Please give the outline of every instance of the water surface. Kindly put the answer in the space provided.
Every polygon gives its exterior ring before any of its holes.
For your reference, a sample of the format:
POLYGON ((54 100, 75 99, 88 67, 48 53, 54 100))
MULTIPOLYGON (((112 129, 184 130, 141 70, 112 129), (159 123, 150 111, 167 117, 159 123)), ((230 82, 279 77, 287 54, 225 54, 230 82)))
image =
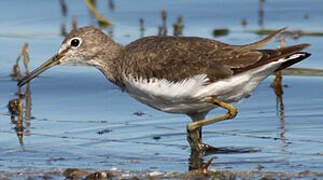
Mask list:
MULTIPOLYGON (((62 15, 59 1, 49 1, 33 0, 31 1, 1 1, 0 46, 0 103, 0 170, 9 172, 44 170, 63 170, 70 167, 97 170, 115 168, 149 171, 154 170, 184 172, 188 169, 190 151, 186 139, 186 124, 191 120, 186 116, 163 113, 139 103, 107 81, 101 73, 94 68, 84 67, 56 67, 43 74, 31 83, 32 119, 25 125, 23 145, 20 144, 7 109, 7 102, 11 99, 16 98, 17 82, 12 80, 9 74, 20 50, 25 42, 29 42, 30 68, 34 69, 57 51, 63 38, 59 30, 64 23, 68 32, 71 28, 72 16, 76 14, 79 26, 96 25, 96 21, 92 18, 83 1, 66 1, 68 12, 66 16, 62 15), (141 116, 135 115, 136 112, 143 112, 141 116)), ((236 104, 239 109, 239 114, 235 119, 204 127, 204 140, 211 145, 222 147, 250 148, 260 150, 256 153, 217 154, 212 168, 225 169, 236 171, 243 170, 256 170, 260 165, 267 171, 301 172, 305 170, 323 172, 322 140, 323 130, 323 95, 319 90, 323 88, 322 77, 294 77, 283 77, 283 84, 289 85, 283 88, 284 116, 276 109, 276 97, 270 86, 274 77, 267 78, 256 90, 251 97, 236 104)), ((166 8, 169 34, 172 34, 172 25, 181 13, 184 18, 184 35, 212 38, 212 29, 217 28, 230 28, 230 34, 216 39, 229 43, 238 44, 259 40, 264 37, 243 31, 247 29, 259 29, 258 18, 259 1, 151 1, 144 0, 138 1, 115 1, 115 10, 110 10, 106 1, 98 1, 98 11, 115 22, 112 28, 103 29, 121 44, 126 44, 140 37, 139 18, 143 18, 145 23, 145 36, 156 35, 161 24, 160 11, 166 8), (249 21, 245 29, 241 26, 242 17, 249 21)), ((264 4, 264 28, 276 29, 287 26, 291 30, 318 31, 322 30, 321 19, 322 2, 318 0, 303 1, 299 0, 269 1, 264 4), (304 19, 304 15, 308 15, 308 19, 304 19)), ((287 38, 287 45, 306 42, 313 45, 307 50, 313 55, 295 67, 323 68, 322 57, 322 37, 302 37, 298 39, 287 38)), ((221 110, 213 110, 208 117, 216 116, 226 111, 221 110)), ((277 47, 279 42, 274 40, 267 48, 277 47)), ((207 161, 212 155, 204 157, 207 161)))

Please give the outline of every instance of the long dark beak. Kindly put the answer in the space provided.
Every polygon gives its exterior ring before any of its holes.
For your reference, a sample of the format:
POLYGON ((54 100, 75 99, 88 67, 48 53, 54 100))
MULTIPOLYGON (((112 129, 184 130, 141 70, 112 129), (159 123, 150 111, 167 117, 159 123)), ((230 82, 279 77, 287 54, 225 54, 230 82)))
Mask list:
POLYGON ((60 63, 60 61, 59 61, 62 56, 60 54, 56 54, 56 55, 52 57, 44 63, 39 67, 31 72, 30 75, 26 75, 23 79, 19 81, 17 85, 20 87, 27 83, 36 77, 41 73, 46 70, 60 63))

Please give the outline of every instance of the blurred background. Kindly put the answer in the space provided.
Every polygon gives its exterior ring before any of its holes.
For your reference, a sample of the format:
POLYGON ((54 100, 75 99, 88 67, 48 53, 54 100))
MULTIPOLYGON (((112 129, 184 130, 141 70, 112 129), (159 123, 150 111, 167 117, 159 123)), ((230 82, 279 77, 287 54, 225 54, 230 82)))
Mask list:
MULTIPOLYGON (((323 4, 322 0, 246 0, 242 1, 236 0, 162 0, 155 1, 145 0, 98 0, 94 1, 68 0, 54 0, 50 1, 36 0, 12 0, 0 2, 0 172, 43 172, 73 168, 95 169, 104 170, 114 168, 148 171, 165 171, 186 172, 190 163, 190 150, 186 141, 186 123, 191 122, 187 116, 162 113, 137 102, 106 80, 102 74, 94 68, 84 67, 56 67, 43 74, 29 85, 20 90, 16 86, 18 77, 13 68, 17 61, 17 56, 22 55, 19 65, 22 77, 27 63, 30 71, 56 53, 65 36, 74 28, 91 25, 100 28, 116 41, 124 45, 141 37, 155 35, 197 36, 214 39, 232 44, 244 44, 254 42, 263 38, 270 32, 288 26, 288 31, 281 36, 287 37, 284 46, 302 43, 309 43, 313 45, 306 50, 313 56, 292 67, 311 69, 305 73, 295 72, 283 77, 280 93, 270 88, 275 76, 270 77, 261 84, 250 98, 237 104, 240 111, 237 118, 206 127, 204 132, 205 142, 220 147, 239 147, 261 150, 255 153, 218 154, 212 168, 236 171, 252 170, 283 171, 297 173, 305 171, 323 172, 322 130, 323 118, 322 71, 323 67, 322 56, 323 39, 322 12, 323 4), (23 113, 19 118, 20 103, 23 113), (26 48, 21 50, 26 42, 26 48)), ((281 42, 279 37, 264 48, 277 48, 281 42)), ((225 111, 217 110, 209 114, 214 116, 225 111)), ((205 156, 205 162, 213 156, 205 156)))

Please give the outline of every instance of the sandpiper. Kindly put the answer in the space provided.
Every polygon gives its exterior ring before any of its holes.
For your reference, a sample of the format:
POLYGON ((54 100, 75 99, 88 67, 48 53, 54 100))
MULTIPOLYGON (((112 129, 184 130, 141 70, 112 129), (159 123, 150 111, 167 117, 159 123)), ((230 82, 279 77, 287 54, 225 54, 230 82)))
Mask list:
POLYGON ((248 96, 263 80, 274 72, 285 68, 307 58, 311 54, 301 51, 311 45, 308 44, 300 44, 278 49, 259 49, 279 34, 283 32, 285 28, 279 30, 260 41, 245 45, 231 45, 210 39, 195 37, 164 37, 152 36, 139 39, 125 46, 118 44, 100 30, 93 27, 82 27, 71 32, 62 43, 58 53, 20 81, 17 86, 22 86, 47 69, 56 65, 73 64, 79 64, 93 66, 100 70, 110 81, 139 101, 156 109, 170 113, 179 113, 188 115, 193 121, 187 125, 187 139, 193 151, 200 152, 209 146, 201 142, 201 127, 210 124, 235 117, 237 113, 237 108, 229 103, 236 102, 248 96), (226 114, 212 118, 205 119, 206 114, 217 106, 229 110, 226 114))

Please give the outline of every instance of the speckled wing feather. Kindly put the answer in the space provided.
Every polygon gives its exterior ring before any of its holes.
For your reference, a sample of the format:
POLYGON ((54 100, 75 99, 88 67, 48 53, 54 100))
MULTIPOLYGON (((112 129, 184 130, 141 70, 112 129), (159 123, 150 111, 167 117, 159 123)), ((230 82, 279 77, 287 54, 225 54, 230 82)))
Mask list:
POLYGON ((125 52, 122 56, 121 65, 125 74, 131 74, 136 77, 140 77, 149 79, 151 78, 166 79, 170 81, 177 82, 199 74, 207 74, 209 78, 213 80, 225 78, 231 76, 233 72, 230 67, 216 60, 220 58, 219 50, 224 46, 228 46, 226 44, 206 39, 193 37, 146 37, 132 43, 125 47, 125 52))

